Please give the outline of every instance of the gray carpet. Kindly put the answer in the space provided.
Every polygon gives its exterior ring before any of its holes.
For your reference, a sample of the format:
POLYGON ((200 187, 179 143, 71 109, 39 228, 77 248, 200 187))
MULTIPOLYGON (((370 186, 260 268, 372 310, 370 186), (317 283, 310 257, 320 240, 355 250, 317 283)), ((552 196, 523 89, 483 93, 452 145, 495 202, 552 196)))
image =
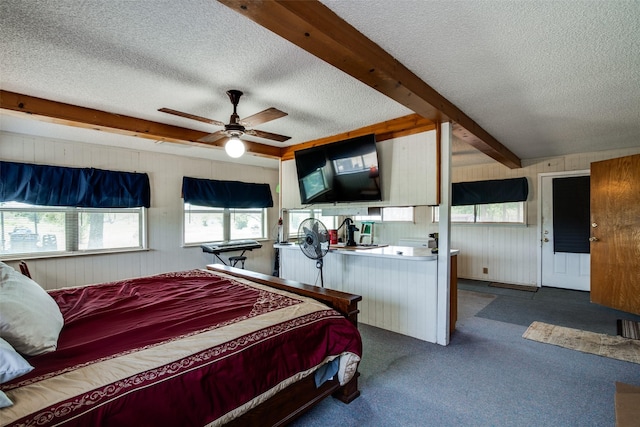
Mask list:
MULTIPOLYGON (((449 346, 444 347, 365 325, 360 325, 364 346, 360 382, 361 396, 348 406, 330 397, 295 422, 294 426, 566 426, 615 426, 614 403, 615 382, 619 381, 640 386, 640 369, 638 365, 523 339, 522 335, 528 326, 478 316, 501 299, 500 295, 486 296, 479 292, 461 292, 459 304, 461 315, 449 346)), ((529 301, 516 295, 514 301, 529 301)))
MULTIPOLYGON (((524 326, 528 326, 535 321, 611 335, 617 335, 617 319, 626 319, 640 322, 640 316, 626 313, 596 304, 591 303, 589 293, 555 288, 544 287, 535 293, 505 289, 500 289, 500 293, 493 301, 477 314, 478 317, 486 318, 524 326)), ((468 281, 463 281, 463 288, 481 293, 486 292, 495 292, 495 288, 490 288, 482 282, 468 281)))

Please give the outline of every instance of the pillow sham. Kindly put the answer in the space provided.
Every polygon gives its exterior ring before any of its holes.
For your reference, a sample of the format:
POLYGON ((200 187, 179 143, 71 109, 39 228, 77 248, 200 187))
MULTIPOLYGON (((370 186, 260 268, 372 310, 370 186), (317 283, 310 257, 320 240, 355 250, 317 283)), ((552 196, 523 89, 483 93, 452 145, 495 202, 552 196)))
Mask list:
POLYGON ((27 373, 34 369, 20 354, 16 352, 12 346, 2 338, 0 338, 0 384, 4 383, 27 373))
POLYGON ((62 315, 57 304, 49 294, 39 285, 29 278, 19 273, 6 264, 0 262, 0 335, 18 352, 25 355, 36 355, 56 350, 58 337, 64 323, 62 315))

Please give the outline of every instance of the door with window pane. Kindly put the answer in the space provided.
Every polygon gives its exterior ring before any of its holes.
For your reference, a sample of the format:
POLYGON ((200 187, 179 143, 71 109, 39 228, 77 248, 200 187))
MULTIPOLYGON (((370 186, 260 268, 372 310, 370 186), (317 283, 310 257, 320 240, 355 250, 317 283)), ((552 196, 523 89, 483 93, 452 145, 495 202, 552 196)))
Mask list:
MULTIPOLYGON (((541 247, 541 285, 545 286, 586 291, 590 291, 590 254, 554 250, 557 231, 554 231, 554 219, 553 180, 572 177, 589 176, 585 171, 567 173, 542 175, 540 183, 541 217, 540 241, 541 247)), ((588 207, 586 213, 588 214, 588 207)))

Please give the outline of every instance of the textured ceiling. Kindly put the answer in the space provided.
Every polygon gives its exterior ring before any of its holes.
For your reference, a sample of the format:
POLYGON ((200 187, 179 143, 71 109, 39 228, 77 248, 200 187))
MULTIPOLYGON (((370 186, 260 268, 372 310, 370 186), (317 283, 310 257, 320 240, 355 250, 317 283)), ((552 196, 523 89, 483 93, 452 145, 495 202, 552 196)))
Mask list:
MULTIPOLYGON (((159 122, 206 131, 219 130, 214 126, 157 112, 158 108, 167 107, 227 122, 232 108, 224 91, 233 88, 245 91, 238 108, 241 118, 273 106, 290 114, 263 125, 259 129, 293 137, 284 144, 258 139, 254 141, 280 146, 295 144, 343 132, 413 113, 404 107, 217 2, 209 0, 168 1, 2 0, 0 4, 0 87, 5 90, 159 122)), ((453 103, 522 159, 640 145, 640 1, 472 1, 322 0, 328 7, 369 37, 453 103)), ((0 115, 2 130, 156 150, 168 150, 199 157, 228 159, 221 150, 189 148, 49 124, 0 115)), ((273 166, 273 160, 245 156, 241 161, 273 166)), ((488 160, 485 156, 460 155, 457 163, 488 160)))

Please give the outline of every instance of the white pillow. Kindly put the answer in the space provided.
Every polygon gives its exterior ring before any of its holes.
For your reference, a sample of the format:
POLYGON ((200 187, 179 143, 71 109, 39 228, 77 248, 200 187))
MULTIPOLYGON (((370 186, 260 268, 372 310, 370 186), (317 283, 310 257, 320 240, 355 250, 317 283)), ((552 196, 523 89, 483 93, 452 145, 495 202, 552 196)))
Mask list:
POLYGON ((13 405, 13 402, 8 398, 4 392, 0 391, 0 409, 3 408, 9 407, 13 405))
POLYGON ((58 337, 64 322, 58 306, 51 296, 33 280, 17 272, 9 266, 0 261, 0 335, 20 353, 27 355, 36 355, 56 350, 58 337))
POLYGON ((0 384, 4 383, 27 373, 34 369, 21 355, 16 352, 10 344, 0 337, 0 384))

